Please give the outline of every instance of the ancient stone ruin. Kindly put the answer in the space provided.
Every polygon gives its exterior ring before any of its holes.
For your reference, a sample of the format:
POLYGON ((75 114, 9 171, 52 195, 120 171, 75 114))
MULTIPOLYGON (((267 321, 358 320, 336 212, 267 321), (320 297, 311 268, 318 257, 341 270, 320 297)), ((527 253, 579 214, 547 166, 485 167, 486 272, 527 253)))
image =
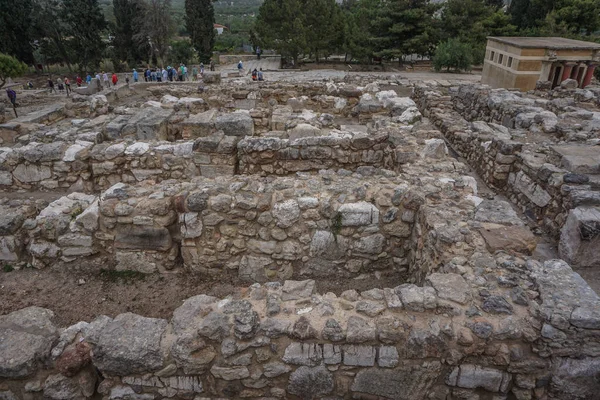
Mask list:
POLYGON ((221 299, 203 294, 187 299, 168 320, 127 313, 58 327, 52 310, 32 306, 0 317, 0 399, 212 400, 223 399, 482 399, 597 399, 600 387, 600 298, 573 268, 600 268, 600 89, 558 89, 522 93, 457 82, 414 82, 392 76, 352 76, 340 81, 267 82, 252 86, 247 81, 210 78, 202 88, 193 83, 125 86, 98 94, 73 96, 67 103, 51 104, 0 125, 0 186, 6 197, 0 204, 0 260, 13 266, 38 268, 42 277, 48 266, 61 261, 66 267, 82 263, 147 274, 196 274, 215 277, 231 271, 248 284, 221 299), (372 289, 317 293, 316 282, 340 278, 370 280, 372 289), (554 244, 557 254, 546 258, 536 249, 542 237, 554 244), (381 275, 396 276, 393 288, 377 285, 381 275))

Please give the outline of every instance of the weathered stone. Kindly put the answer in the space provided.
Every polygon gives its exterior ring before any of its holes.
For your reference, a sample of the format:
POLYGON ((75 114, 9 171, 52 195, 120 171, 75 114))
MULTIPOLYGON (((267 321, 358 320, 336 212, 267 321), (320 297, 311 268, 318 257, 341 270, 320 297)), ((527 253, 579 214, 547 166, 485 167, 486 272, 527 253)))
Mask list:
POLYGON ((375 340, 376 336, 376 330, 375 326, 371 322, 366 320, 362 318, 352 316, 348 318, 346 337, 346 341, 349 343, 363 343, 363 342, 375 340))
POLYGON ((376 348, 369 346, 357 346, 351 345, 344 347, 343 356, 343 361, 344 365, 353 366, 374 366, 375 362, 376 352, 376 348))
POLYGON ((492 295, 494 296, 489 296, 484 299, 482 307, 483 310, 489 313, 496 314, 513 314, 513 308, 510 304, 504 297, 500 296, 492 295))
POLYGON ((397 366, 399 361, 399 355, 396 347, 390 346, 380 346, 378 354, 378 365, 381 367, 387 367, 392 368, 397 366))
POLYGON ((371 368, 359 370, 355 378, 351 387, 351 391, 398 400, 411 400, 421 398, 426 398, 436 380, 438 379, 442 369, 439 361, 433 362, 417 362, 409 364, 393 369, 379 369, 371 368))
POLYGON ((324 366, 312 367, 302 366, 290 374, 289 381, 287 389, 289 393, 296 395, 304 399, 310 400, 315 399, 332 392, 334 388, 334 381, 333 376, 324 366))
POLYGON ((323 358, 323 353, 320 345, 312 343, 304 343, 292 342, 285 350, 282 360, 286 363, 296 365, 315 366, 320 364, 323 358))
POLYGON ((163 368, 164 356, 160 344, 162 337, 167 326, 167 321, 160 319, 146 318, 130 313, 119 315, 105 326, 100 333, 98 342, 93 351, 93 363, 102 371, 113 374, 124 375, 153 371, 163 368))
POLYGON ((289 372, 293 369, 286 364, 279 362, 272 362, 263 365, 264 375, 268 378, 273 378, 284 374, 289 372))
POLYGON ((220 367, 215 365, 210 369, 211 373, 214 377, 228 381, 244 379, 249 377, 250 373, 247 367, 243 366, 239 367, 234 367, 230 368, 226 367, 220 367))
POLYGON ((435 273, 428 276, 427 280, 433 287, 436 291, 439 298, 453 301, 462 304, 466 304, 470 298, 470 287, 460 275, 454 274, 447 274, 435 273))
POLYGON ((315 280, 295 281, 286 280, 282 289, 282 300, 284 301, 297 300, 301 299, 308 298, 313 294, 315 286, 315 280))

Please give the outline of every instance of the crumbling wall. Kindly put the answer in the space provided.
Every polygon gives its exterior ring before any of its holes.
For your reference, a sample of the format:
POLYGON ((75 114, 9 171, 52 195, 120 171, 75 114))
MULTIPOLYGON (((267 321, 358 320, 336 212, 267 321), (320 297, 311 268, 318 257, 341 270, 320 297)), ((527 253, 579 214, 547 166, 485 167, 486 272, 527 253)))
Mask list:
POLYGON ((301 171, 344 168, 350 170, 355 170, 361 166, 370 166, 381 168, 394 169, 393 152, 387 134, 354 134, 347 132, 332 132, 325 136, 306 137, 293 140, 273 137, 267 138, 245 138, 238 144, 239 156, 239 172, 245 174, 268 174, 285 175, 301 171))
POLYGON ((198 294, 175 310, 170 321, 125 313, 112 318, 104 316, 63 329, 55 327, 51 310, 31 307, 0 317, 1 358, 0 379, 4 396, 35 399, 84 399, 97 395, 112 399, 167 397, 177 399, 198 398, 266 398, 311 399, 324 398, 445 399, 509 397, 522 398, 593 399, 599 388, 594 377, 600 364, 596 342, 600 318, 593 310, 598 308, 599 299, 563 261, 550 261, 545 264, 502 256, 481 267, 480 279, 497 274, 502 264, 504 280, 515 285, 491 285, 484 296, 472 276, 477 269, 466 265, 461 273, 431 274, 423 287, 407 284, 391 288, 321 294, 315 293, 315 280, 258 283, 226 300, 198 294))

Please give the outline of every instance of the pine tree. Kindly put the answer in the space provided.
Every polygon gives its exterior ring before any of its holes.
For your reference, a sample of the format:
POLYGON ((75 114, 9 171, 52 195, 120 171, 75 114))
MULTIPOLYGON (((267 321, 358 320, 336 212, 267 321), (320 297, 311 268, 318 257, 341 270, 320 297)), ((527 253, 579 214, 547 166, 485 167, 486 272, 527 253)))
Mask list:
POLYGON ((215 23, 214 10, 211 0, 185 0, 185 9, 186 13, 185 18, 187 31, 189 32, 191 41, 197 52, 201 62, 205 63, 209 63, 212 56, 212 51, 214 46, 215 40, 214 21, 215 23))
POLYGON ((265 0, 260 7, 253 34, 258 44, 265 48, 272 48, 278 50, 283 57, 288 57, 293 59, 296 66, 300 55, 307 49, 306 28, 304 22, 305 5, 303 1, 299 0, 265 0))
POLYGON ((440 8, 428 0, 393 0, 383 4, 379 9, 378 15, 373 24, 375 54, 386 59, 398 58, 401 62, 403 56, 414 54, 426 55, 432 52, 434 45, 437 41, 437 36, 431 28, 434 24, 434 13, 440 8))
POLYGON ((32 0, 20 0, 16 2, 6 1, 0 1, 0 52, 11 55, 28 64, 33 64, 34 60, 33 53, 31 33, 33 4, 32 0))
POLYGON ((63 14, 62 16, 66 25, 66 33, 69 37, 69 46, 72 50, 72 55, 82 69, 92 69, 98 66, 103 57, 103 52, 106 46, 102 39, 101 33, 106 29, 107 25, 97 0, 63 0, 64 4, 63 14))

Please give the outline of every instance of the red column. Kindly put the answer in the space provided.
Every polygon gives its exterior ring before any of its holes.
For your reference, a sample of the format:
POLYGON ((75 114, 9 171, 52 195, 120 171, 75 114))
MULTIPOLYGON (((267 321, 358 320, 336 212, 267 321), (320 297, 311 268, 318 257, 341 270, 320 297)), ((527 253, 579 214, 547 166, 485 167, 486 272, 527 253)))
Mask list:
POLYGON ((569 79, 570 76, 574 65, 576 65, 573 63, 564 63, 564 67, 562 76, 561 78, 561 82, 567 79, 569 79))
POLYGON ((597 66, 596 64, 589 64, 588 67, 587 72, 583 80, 581 87, 584 88, 588 85, 589 85, 591 81, 595 70, 597 66))

